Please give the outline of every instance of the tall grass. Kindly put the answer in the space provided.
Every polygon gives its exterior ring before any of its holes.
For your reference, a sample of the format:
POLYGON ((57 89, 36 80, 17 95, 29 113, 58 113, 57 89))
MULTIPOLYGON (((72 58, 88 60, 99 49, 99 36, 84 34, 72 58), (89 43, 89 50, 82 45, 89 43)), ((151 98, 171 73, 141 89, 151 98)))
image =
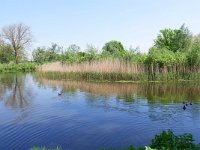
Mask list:
POLYGON ((118 59, 104 59, 106 60, 91 61, 79 63, 67 64, 63 64, 59 62, 47 64, 42 65, 39 69, 42 73, 44 73, 49 76, 53 75, 52 74, 48 72, 57 72, 57 75, 56 73, 52 76, 59 76, 65 78, 75 79, 98 80, 108 80, 112 81, 121 80, 143 80, 147 78, 142 75, 146 75, 144 73, 144 68, 140 67, 140 65, 126 61, 122 61, 118 59))
POLYGON ((50 76, 49 72, 53 72, 57 72, 57 74, 55 73, 54 76, 59 76, 65 78, 79 79, 94 80, 109 80, 113 81, 122 80, 135 80, 133 81, 142 80, 191 80, 195 79, 196 80, 200 80, 200 66, 198 65, 194 66, 190 66, 185 64, 173 64, 169 65, 153 64, 134 63, 130 61, 123 60, 117 59, 103 59, 105 60, 100 60, 84 62, 80 63, 66 64, 58 62, 46 64, 40 66, 39 71, 46 74, 50 76))
POLYGON ((127 61, 123 61, 118 59, 106 59, 104 60, 91 61, 83 62, 79 63, 65 64, 58 62, 47 64, 42 65, 40 69, 43 71, 49 71, 68 72, 79 72, 84 73, 82 72, 99 73, 120 73, 135 74, 145 72, 144 67, 140 67, 142 66, 135 63, 132 63, 127 61))

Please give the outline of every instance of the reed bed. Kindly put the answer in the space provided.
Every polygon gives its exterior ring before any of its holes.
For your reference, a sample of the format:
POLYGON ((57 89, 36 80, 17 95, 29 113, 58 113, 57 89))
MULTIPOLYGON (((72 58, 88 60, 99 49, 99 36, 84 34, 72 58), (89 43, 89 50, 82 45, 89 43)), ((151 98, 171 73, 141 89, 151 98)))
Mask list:
POLYGON ((118 59, 105 59, 107 60, 90 61, 92 62, 87 61, 87 62, 76 63, 70 64, 66 64, 58 62, 53 63, 49 64, 45 64, 41 66, 40 70, 46 72, 50 71, 65 72, 80 72, 85 73, 83 72, 100 73, 123 73, 132 74, 136 74, 146 71, 143 69, 145 68, 140 65, 136 63, 132 63, 127 61, 122 61, 118 59))
POLYGON ((102 60, 90 61, 85 62, 68 64, 59 62, 50 63, 41 65, 38 71, 49 76, 50 76, 50 73, 54 72, 54 76, 58 76, 64 78, 79 79, 84 80, 82 79, 91 80, 108 80, 112 81, 125 80, 130 80, 134 81, 143 80, 194 80, 200 80, 200 66, 198 65, 194 66, 190 66, 185 64, 167 64, 169 65, 154 64, 132 63, 134 62, 124 60, 116 59, 106 59, 102 60))

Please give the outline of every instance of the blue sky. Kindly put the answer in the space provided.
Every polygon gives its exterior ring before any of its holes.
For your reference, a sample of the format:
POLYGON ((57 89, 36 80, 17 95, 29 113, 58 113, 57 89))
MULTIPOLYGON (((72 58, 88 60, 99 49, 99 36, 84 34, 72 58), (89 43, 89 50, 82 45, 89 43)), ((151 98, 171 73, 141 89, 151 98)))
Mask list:
POLYGON ((38 46, 48 46, 53 42, 66 47, 72 44, 78 44, 83 50, 86 46, 86 44, 92 44, 100 48, 107 42, 111 40, 119 40, 127 47, 131 46, 134 47, 139 46, 142 52, 147 52, 149 47, 153 44, 153 41, 156 37, 160 29, 167 28, 179 28, 184 22, 193 34, 198 34, 200 31, 200 0, 0 0, 0 28, 7 25, 21 22, 31 27, 32 34, 34 35, 34 42, 32 45, 32 49, 38 46))

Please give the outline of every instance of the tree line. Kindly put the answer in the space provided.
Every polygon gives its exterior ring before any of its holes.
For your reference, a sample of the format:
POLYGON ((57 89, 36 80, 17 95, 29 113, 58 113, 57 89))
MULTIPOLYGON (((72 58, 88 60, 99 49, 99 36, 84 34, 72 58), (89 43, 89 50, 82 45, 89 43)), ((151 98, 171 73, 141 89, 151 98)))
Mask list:
MULTIPOLYGON (((99 49, 92 45, 87 45, 86 49, 82 50, 79 46, 75 44, 71 44, 68 48, 65 49, 57 44, 53 43, 50 47, 39 47, 33 50, 32 56, 34 62, 39 63, 44 63, 57 61, 61 61, 64 63, 77 63, 85 61, 90 61, 107 58, 115 58, 122 59, 126 61, 130 61, 135 63, 150 64, 156 64, 160 67, 167 65, 182 64, 192 66, 196 66, 200 64, 200 35, 193 35, 188 28, 183 24, 180 28, 176 29, 164 29, 159 32, 156 38, 153 43, 153 47, 150 47, 148 53, 141 53, 139 48, 125 48, 121 42, 113 40, 108 42, 100 49, 99 49)), ((13 24, 15 25, 10 25, 3 28, 0 35, 0 63, 6 63, 13 62, 17 64, 26 60, 27 60, 26 49, 32 42, 32 35, 29 27, 23 24, 13 24)))

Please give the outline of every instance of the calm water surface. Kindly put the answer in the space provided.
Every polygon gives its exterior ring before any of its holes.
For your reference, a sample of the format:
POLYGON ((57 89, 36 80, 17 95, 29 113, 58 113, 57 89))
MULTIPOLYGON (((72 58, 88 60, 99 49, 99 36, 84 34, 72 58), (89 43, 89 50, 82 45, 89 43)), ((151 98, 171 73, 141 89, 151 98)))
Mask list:
POLYGON ((97 150, 104 147, 111 148, 122 148, 130 145, 143 146, 150 144, 152 137, 163 130, 171 129, 177 134, 192 133, 196 141, 200 142, 200 85, 197 83, 180 83, 176 84, 162 83, 98 83, 90 82, 50 80, 31 74, 2 74, 0 77, 0 149, 11 150, 27 150, 34 146, 44 146, 50 148, 58 146, 65 150, 97 150), (190 101, 194 105, 189 105, 184 112, 182 101, 190 101), (61 96, 57 94, 61 92, 61 96))

